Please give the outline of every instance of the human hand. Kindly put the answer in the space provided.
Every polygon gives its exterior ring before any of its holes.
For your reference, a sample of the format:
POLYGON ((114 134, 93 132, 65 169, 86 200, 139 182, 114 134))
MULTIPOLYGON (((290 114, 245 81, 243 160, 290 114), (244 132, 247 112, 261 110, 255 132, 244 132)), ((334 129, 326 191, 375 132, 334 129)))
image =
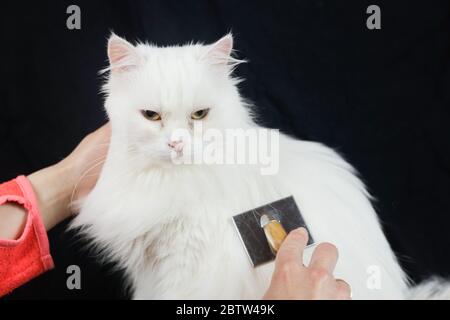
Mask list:
POLYGON ((270 286, 263 299, 274 300, 346 300, 351 299, 351 288, 345 281, 334 278, 333 271, 336 265, 338 258, 338 252, 335 246, 329 243, 325 243, 319 244, 313 253, 310 264, 307 267, 303 265, 303 252, 308 240, 308 234, 305 228, 300 228, 290 232, 279 249, 275 262, 275 269, 270 286))
POLYGON ((82 141, 70 155, 58 163, 54 165, 36 172, 28 176, 31 183, 37 196, 42 217, 47 230, 51 229, 54 226, 71 215, 70 203, 83 198, 92 190, 97 181, 107 154, 110 138, 111 131, 110 124, 107 124, 85 137, 82 141))
POLYGON ((94 187, 100 175, 107 153, 109 145, 111 132, 111 128, 109 123, 98 129, 85 137, 72 153, 57 165, 64 168, 69 171, 71 177, 69 183, 73 191, 71 197, 71 201, 77 201, 87 196, 94 187))

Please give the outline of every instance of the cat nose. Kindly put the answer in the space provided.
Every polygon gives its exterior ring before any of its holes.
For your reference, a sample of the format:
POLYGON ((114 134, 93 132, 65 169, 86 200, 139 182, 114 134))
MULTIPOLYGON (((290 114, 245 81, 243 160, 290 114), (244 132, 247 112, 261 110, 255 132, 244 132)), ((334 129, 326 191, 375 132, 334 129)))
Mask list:
POLYGON ((172 149, 178 152, 181 152, 183 148, 184 144, 183 145, 183 141, 179 140, 175 141, 172 141, 168 143, 168 146, 172 149))

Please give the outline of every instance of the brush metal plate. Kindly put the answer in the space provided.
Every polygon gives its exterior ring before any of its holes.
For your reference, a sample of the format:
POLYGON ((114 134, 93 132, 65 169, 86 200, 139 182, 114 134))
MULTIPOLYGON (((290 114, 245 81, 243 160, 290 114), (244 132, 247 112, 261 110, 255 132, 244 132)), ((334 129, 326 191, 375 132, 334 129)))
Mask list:
MULTIPOLYGON (((261 224, 261 216, 266 215, 270 215, 280 222, 287 233, 297 228, 302 227, 308 228, 293 197, 291 196, 234 216, 233 220, 248 255, 253 266, 256 267, 260 265, 271 261, 275 259, 275 255, 271 249, 261 224)), ((313 237, 308 229, 309 237, 308 246, 314 243, 313 237)))

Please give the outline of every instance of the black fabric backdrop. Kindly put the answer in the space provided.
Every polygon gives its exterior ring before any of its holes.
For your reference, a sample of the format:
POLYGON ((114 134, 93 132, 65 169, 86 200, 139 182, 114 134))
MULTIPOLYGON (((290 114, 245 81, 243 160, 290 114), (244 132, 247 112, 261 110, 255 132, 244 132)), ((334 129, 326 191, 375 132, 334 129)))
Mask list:
MULTIPOLYGON (((111 30, 131 40, 146 40, 162 45, 183 43, 193 40, 212 42, 231 30, 235 36, 235 47, 250 63, 240 66, 236 74, 247 79, 241 86, 242 93, 256 103, 262 124, 281 129, 304 139, 319 141, 338 149, 360 171, 371 191, 377 198, 376 206, 389 240, 409 274, 417 281, 433 274, 450 275, 449 233, 450 219, 450 1, 329 1, 325 0, 279 1, 136 1, 77 1, 1 2, 0 163, 0 180, 4 181, 20 174, 27 174, 57 161, 67 155, 85 135, 105 122, 99 90, 101 79, 96 72, 106 66, 106 39, 111 30), (82 29, 74 31, 66 29, 66 9, 72 3, 81 7, 82 29), (382 30, 366 29, 366 7, 374 3, 381 7, 382 30)), ((112 270, 111 265, 100 265, 93 254, 82 250, 83 243, 72 240, 74 236, 64 232, 65 224, 49 232, 56 269, 32 281, 10 295, 7 299, 28 298, 123 298, 129 296, 123 289, 121 272, 112 270), (70 291, 66 286, 66 267, 75 264, 82 269, 82 289, 70 291)))

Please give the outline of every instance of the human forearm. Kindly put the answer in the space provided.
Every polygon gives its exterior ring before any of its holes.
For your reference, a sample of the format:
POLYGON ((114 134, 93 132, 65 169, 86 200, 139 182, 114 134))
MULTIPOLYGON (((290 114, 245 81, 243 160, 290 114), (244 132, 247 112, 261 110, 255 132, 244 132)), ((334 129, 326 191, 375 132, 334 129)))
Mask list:
MULTIPOLYGON (((28 178, 32 185, 37 199, 40 213, 46 230, 49 230, 70 215, 69 205, 73 186, 70 167, 66 163, 61 163, 38 171, 28 176, 28 178)), ((4 239, 13 240, 19 238, 25 226, 27 215, 25 208, 16 203, 8 202, 0 207, 0 239, 4 239)))
POLYGON ((24 227, 26 220, 26 212, 24 208, 16 204, 8 203, 0 206, 0 239, 6 239, 10 240, 17 239, 20 235, 24 227))

